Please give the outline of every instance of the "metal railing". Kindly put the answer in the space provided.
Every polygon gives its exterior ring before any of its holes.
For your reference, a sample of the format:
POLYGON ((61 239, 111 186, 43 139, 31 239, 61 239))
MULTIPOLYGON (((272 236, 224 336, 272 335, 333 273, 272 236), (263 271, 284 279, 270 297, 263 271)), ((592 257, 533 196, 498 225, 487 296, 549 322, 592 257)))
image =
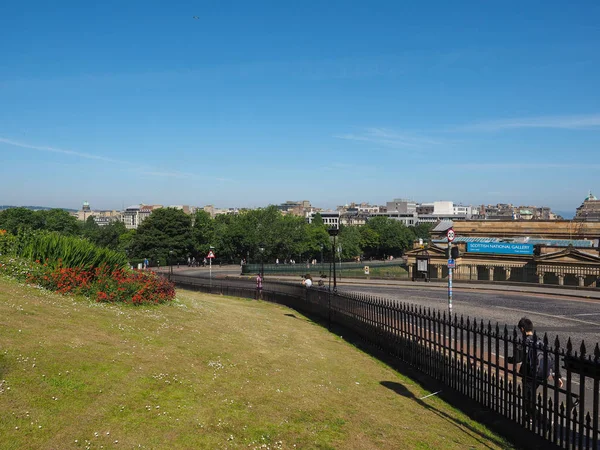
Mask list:
MULTIPOLYGON (((557 446, 567 449, 600 449, 599 438, 600 349, 597 342, 590 355, 583 341, 576 350, 569 339, 563 349, 557 336, 552 346, 545 334, 539 348, 531 343, 515 329, 462 317, 448 317, 444 312, 355 292, 334 292, 319 287, 307 289, 300 285, 280 282, 266 282, 262 291, 257 291, 253 280, 213 280, 209 287, 209 280, 175 274, 172 279, 176 285, 209 293, 249 298, 257 298, 286 305, 301 312, 318 316, 334 324, 350 329, 366 341, 450 387, 456 391, 557 446), (540 364, 554 363, 549 370, 556 375, 563 371, 563 377, 538 378, 517 367, 524 355, 537 361, 537 352, 541 352, 540 364)), ((535 334, 532 342, 538 342, 535 334)))
MULTIPOLYGON (((329 274, 331 267, 329 262, 312 264, 313 263, 305 263, 283 264, 264 264, 264 274, 304 274, 309 273, 314 276, 317 274, 329 274)), ((355 276, 357 271, 363 272, 366 265, 373 269, 402 268, 407 271, 401 276, 395 273, 394 277, 408 279, 407 265, 400 259, 392 261, 365 261, 360 263, 354 262, 336 262, 337 271, 343 275, 345 270, 355 276)), ((255 274, 261 271, 261 263, 245 264, 241 267, 242 274, 255 274)))

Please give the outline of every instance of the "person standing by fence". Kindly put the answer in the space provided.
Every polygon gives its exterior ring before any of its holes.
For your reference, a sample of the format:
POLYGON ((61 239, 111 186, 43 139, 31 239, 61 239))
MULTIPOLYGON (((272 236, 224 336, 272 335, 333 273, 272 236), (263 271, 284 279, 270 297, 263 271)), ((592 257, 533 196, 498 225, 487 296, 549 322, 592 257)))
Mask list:
POLYGON ((560 372, 555 374, 552 371, 555 365, 554 354, 545 349, 543 341, 539 339, 534 342, 534 329, 532 321, 526 317, 522 317, 517 326, 523 336, 523 340, 521 344, 515 344, 514 356, 507 358, 508 363, 516 364, 520 363, 519 373, 522 375, 522 391, 525 416, 524 415, 525 423, 535 418, 536 400, 536 396, 537 388, 544 383, 544 381, 550 377, 557 377, 560 389, 563 385, 563 381, 560 372))
POLYGON ((262 291, 263 287, 261 274, 259 273, 256 278, 256 300, 262 300, 262 291))

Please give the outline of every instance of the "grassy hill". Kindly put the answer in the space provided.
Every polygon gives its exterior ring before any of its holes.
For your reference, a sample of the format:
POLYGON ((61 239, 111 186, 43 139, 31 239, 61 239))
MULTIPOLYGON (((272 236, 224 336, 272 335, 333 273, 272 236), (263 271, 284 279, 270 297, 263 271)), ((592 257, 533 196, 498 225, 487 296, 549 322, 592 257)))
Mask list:
POLYGON ((414 400, 428 394, 415 384, 292 310, 266 303, 180 291, 172 306, 140 307, 91 303, 84 299, 63 297, 0 278, 0 449, 72 448, 157 448, 384 449, 422 449, 509 448, 506 442, 434 396, 422 402, 414 400))

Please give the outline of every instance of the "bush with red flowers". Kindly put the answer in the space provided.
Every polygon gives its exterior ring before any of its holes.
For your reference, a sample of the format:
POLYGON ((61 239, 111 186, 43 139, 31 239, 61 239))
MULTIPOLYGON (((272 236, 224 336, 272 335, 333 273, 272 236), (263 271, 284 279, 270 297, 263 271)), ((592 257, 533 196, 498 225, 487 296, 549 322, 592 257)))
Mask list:
POLYGON ((0 229, 0 274, 64 294, 83 295, 99 302, 118 302, 138 305, 143 304, 156 304, 168 302, 175 297, 174 284, 150 271, 136 271, 125 267, 122 261, 123 257, 115 252, 98 249, 92 244, 52 234, 13 236, 0 229), (36 258, 38 254, 46 254, 54 256, 36 258), (22 249, 25 243, 27 248, 27 252, 22 249))
POLYGON ((101 266, 91 270, 87 270, 79 268, 67 268, 59 266, 39 271, 32 271, 27 278, 27 282, 64 294, 84 295, 99 302, 108 302, 112 303, 119 302, 133 304, 156 304, 168 302, 175 297, 174 284, 152 272, 138 271, 120 268, 112 269, 107 266, 101 266))

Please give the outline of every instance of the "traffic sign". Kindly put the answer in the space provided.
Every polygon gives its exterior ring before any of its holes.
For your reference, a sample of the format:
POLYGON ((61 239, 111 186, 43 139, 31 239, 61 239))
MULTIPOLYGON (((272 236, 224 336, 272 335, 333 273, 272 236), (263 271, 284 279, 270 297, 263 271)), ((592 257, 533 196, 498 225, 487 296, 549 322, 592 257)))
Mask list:
POLYGON ((364 266, 364 271, 365 275, 369 275, 370 273, 370 267, 368 266, 364 266))
POLYGON ((447 230, 447 238, 449 242, 450 242, 454 241, 455 237, 455 233, 452 227, 447 230))
POLYGON ((208 259, 212 259, 216 257, 215 256, 212 250, 210 250, 207 257, 208 259))
POLYGON ((456 265, 454 259, 448 259, 448 268, 454 269, 456 265))

